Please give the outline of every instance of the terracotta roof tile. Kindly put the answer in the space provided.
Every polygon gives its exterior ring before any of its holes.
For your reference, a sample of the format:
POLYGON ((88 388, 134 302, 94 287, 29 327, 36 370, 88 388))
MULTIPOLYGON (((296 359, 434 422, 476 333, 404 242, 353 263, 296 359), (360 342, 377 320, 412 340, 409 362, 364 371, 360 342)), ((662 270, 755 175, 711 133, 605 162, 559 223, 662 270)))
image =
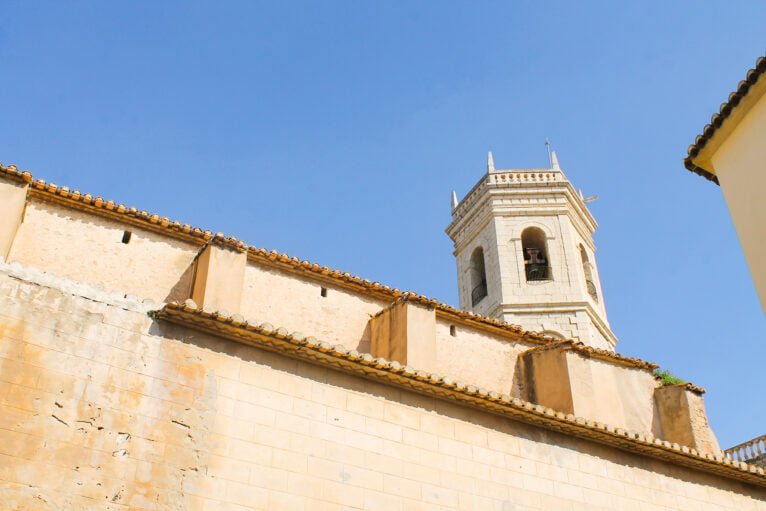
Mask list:
POLYGON ((544 345, 529 349, 524 353, 544 351, 554 349, 564 349, 574 351, 585 356, 603 360, 614 363, 626 366, 644 369, 651 371, 659 367, 658 365, 638 358, 626 357, 610 351, 587 346, 580 341, 566 340, 547 343, 544 345))
POLYGON ((696 165, 693 160, 719 129, 766 70, 766 57, 758 58, 754 67, 747 72, 746 79, 740 82, 736 90, 730 94, 726 102, 721 105, 718 112, 713 115, 709 124, 704 127, 701 134, 697 136, 694 143, 689 146, 687 154, 684 160, 684 164, 687 169, 700 175, 719 185, 718 179, 709 169, 705 169, 696 165))
POLYGON ((704 394, 706 391, 705 389, 694 384, 689 382, 685 383, 685 388, 690 391, 696 393, 700 395, 704 394))
POLYGON ((633 432, 555 410, 514 397, 459 382, 448 376, 433 374, 393 361, 378 358, 297 333, 289 334, 286 329, 275 328, 270 324, 247 320, 219 312, 200 310, 191 299, 182 304, 170 303, 152 314, 155 318, 190 327, 252 346, 280 353, 288 356, 411 390, 431 395, 437 398, 477 408, 492 413, 547 429, 608 445, 623 450, 725 477, 766 487, 766 473, 764 469, 731 459, 721 454, 701 453, 694 449, 657 438, 648 433, 633 432))
POLYGON ((0 177, 5 177, 29 184, 31 194, 36 197, 117 220, 130 223, 156 232, 201 245, 209 243, 247 253, 248 259, 276 268, 343 287, 386 301, 408 300, 435 308, 440 315, 457 323, 506 335, 534 344, 549 344, 553 339, 540 333, 527 331, 518 326, 450 306, 432 298, 409 291, 404 291, 345 272, 327 267, 273 250, 251 246, 233 236, 217 233, 131 207, 65 187, 60 187, 41 179, 35 180, 29 171, 19 171, 15 165, 5 166, 0 162, 0 177))

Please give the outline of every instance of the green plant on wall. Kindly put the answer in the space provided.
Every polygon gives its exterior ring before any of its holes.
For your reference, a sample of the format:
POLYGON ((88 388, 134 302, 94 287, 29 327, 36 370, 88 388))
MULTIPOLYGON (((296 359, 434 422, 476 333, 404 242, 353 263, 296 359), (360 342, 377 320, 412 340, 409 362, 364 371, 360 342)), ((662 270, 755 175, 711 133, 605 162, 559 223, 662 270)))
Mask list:
POLYGON ((661 381, 663 387, 664 386, 683 384, 687 383, 686 381, 674 375, 668 370, 662 370, 658 368, 654 370, 653 374, 657 379, 661 381))

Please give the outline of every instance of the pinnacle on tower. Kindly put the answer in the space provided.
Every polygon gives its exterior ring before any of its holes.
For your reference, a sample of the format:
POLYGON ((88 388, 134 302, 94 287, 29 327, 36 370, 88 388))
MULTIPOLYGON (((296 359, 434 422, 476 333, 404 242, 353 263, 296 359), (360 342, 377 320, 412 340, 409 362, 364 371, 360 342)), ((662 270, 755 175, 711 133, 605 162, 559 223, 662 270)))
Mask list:
POLYGON ((457 208, 458 204, 458 200, 457 195, 455 191, 452 191, 451 198, 451 207, 453 211, 457 208))
POLYGON ((494 172, 495 168, 493 156, 491 151, 488 152, 487 163, 487 171, 490 172, 494 172))
POLYGON ((559 171, 561 170, 557 156, 557 155, 555 151, 551 151, 551 162, 552 170, 556 170, 559 171))

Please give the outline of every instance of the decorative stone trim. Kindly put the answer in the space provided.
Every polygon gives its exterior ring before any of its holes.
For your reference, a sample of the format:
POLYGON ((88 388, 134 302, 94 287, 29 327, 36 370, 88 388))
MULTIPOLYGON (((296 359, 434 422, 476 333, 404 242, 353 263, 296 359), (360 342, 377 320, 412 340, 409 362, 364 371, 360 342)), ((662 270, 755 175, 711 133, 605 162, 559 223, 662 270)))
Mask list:
POLYGON ((546 429, 607 445, 629 452, 658 459, 685 467, 760 486, 766 487, 766 471, 762 468, 729 459, 721 454, 701 454, 695 449, 671 443, 644 433, 637 433, 561 412, 503 394, 459 382, 450 377, 433 374, 381 358, 351 350, 339 344, 335 345, 295 332, 291 334, 285 329, 221 312, 201 310, 191 299, 182 304, 171 303, 159 310, 151 313, 155 318, 206 332, 248 345, 405 389, 474 408, 546 429))
MULTIPOLYGON (((578 209, 591 224, 591 229, 595 228, 596 222, 577 192, 566 179, 561 171, 549 169, 521 169, 499 170, 483 175, 464 197, 452 212, 452 220, 447 229, 448 234, 457 225, 474 215, 469 215, 469 212, 477 202, 488 200, 494 190, 501 190, 513 187, 532 188, 549 187, 554 186, 560 189, 561 197, 566 197, 571 207, 578 209)), ((544 209, 549 210, 549 206, 544 209)))

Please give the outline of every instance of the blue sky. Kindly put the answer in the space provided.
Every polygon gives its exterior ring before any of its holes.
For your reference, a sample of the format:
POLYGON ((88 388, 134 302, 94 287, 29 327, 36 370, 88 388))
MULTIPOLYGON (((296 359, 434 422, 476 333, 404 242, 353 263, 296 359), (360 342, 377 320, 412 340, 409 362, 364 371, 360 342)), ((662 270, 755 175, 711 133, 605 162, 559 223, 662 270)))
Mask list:
POLYGON ((600 195, 590 208, 599 221, 597 257, 611 326, 619 338, 618 352, 651 360, 708 389, 706 401, 711 421, 724 448, 764 433, 764 319, 720 188, 683 169, 682 160, 690 143, 766 47, 763 32, 766 4, 754 2, 405 2, 4 2, 0 9, 0 62, 4 74, 0 98, 0 161, 31 170, 35 176, 239 237, 251 244, 279 250, 455 304, 457 286, 451 242, 443 231, 450 220, 449 195, 454 188, 461 197, 483 174, 487 150, 493 150, 498 168, 546 166, 545 138, 551 139, 567 176, 587 195, 600 195))

